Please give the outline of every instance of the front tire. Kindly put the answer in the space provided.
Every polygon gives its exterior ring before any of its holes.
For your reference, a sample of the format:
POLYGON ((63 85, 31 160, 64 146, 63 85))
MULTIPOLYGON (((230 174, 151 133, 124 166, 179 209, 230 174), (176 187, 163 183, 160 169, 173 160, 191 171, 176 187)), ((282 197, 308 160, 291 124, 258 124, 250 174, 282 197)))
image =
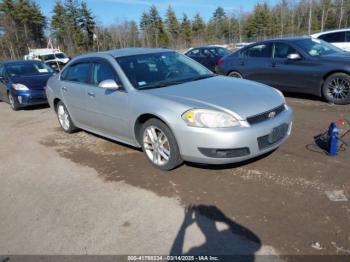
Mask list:
POLYGON ((17 111, 19 108, 18 102, 16 100, 11 93, 8 93, 8 97, 9 103, 11 107, 11 108, 13 111, 17 111))
POLYGON ((238 79, 243 79, 243 77, 239 72, 235 71, 231 71, 228 75, 229 77, 240 78, 238 79))
POLYGON ((70 116, 68 111, 65 105, 61 102, 61 101, 57 103, 56 110, 59 123, 63 130, 67 133, 72 133, 78 130, 77 129, 77 128, 73 123, 70 116))
POLYGON ((328 102, 340 105, 349 104, 350 102, 350 75, 343 73, 336 73, 329 76, 324 83, 322 88, 322 92, 323 96, 328 102))
POLYGON ((183 163, 183 160, 181 159, 180 152, 176 140, 169 127, 161 121, 157 119, 150 119, 143 124, 140 135, 143 152, 144 152, 148 160, 156 167, 162 170, 168 171, 173 169, 183 163))

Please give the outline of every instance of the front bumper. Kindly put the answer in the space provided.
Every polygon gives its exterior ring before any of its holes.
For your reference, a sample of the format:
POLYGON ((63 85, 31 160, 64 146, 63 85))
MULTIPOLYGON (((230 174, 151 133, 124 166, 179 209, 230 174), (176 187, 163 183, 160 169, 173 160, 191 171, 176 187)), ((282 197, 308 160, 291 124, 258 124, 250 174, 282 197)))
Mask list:
POLYGON ((179 126, 173 130, 177 139, 183 160, 191 162, 211 164, 225 164, 239 162, 250 159, 274 150, 287 140, 291 133, 293 116, 293 111, 290 107, 286 106, 286 110, 279 114, 274 118, 252 125, 247 124, 247 127, 239 127, 215 129, 205 128, 200 128, 185 126, 179 126), (274 143, 262 146, 261 142, 263 138, 269 135, 273 129, 284 124, 288 126, 287 131, 283 138, 274 143), (215 149, 218 155, 214 156, 215 149))
POLYGON ((22 107, 34 105, 46 104, 48 103, 47 100, 45 91, 44 89, 42 90, 35 90, 21 91, 17 91, 12 94, 14 98, 15 98, 18 105, 18 106, 22 107))

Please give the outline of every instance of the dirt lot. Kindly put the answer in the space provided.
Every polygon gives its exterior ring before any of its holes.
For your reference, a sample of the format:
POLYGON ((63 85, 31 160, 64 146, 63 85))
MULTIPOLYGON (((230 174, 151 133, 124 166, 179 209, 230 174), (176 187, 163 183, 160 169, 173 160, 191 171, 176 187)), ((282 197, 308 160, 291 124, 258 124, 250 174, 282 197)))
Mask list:
POLYGON ((329 105, 321 101, 288 96, 288 101, 295 111, 294 127, 290 139, 276 151, 271 154, 247 163, 219 167, 196 165, 188 163, 173 171, 166 173, 153 169, 140 151, 82 131, 72 135, 65 134, 59 127, 55 116, 49 108, 32 108, 13 113, 5 103, 0 103, 0 183, 2 187, 0 194, 0 254, 164 254, 180 252, 184 254, 188 252, 201 253, 206 252, 226 254, 235 253, 256 254, 350 254, 350 201, 332 202, 327 197, 324 191, 343 190, 350 199, 350 148, 335 157, 329 157, 307 145, 312 144, 313 137, 325 129, 329 123, 343 116, 350 118, 350 106, 329 105), (191 212, 200 214, 192 221, 191 212))

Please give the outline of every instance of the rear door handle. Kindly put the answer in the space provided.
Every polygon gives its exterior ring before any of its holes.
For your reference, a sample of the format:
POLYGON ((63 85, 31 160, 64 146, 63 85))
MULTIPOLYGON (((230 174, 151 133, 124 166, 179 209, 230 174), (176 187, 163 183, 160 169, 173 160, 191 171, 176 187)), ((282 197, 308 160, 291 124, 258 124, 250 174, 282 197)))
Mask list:
POLYGON ((240 65, 242 66, 245 65, 244 61, 240 61, 239 64, 240 65))
POLYGON ((272 64, 272 67, 276 67, 276 62, 272 62, 271 66, 272 64))
POLYGON ((62 91, 67 92, 67 88, 66 87, 62 87, 62 91))
POLYGON ((95 93, 93 92, 88 92, 88 96, 93 97, 91 98, 95 97, 95 93))

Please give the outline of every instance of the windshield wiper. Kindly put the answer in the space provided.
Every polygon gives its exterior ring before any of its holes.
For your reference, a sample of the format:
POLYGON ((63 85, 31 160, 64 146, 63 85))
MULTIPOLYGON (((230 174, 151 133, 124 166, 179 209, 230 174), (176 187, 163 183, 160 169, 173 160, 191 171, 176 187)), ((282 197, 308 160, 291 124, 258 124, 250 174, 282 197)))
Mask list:
POLYGON ((140 86, 139 89, 142 90, 148 89, 159 88, 165 87, 173 85, 181 84, 187 81, 172 81, 170 82, 166 82, 155 84, 140 86))
POLYGON ((142 86, 139 87, 140 90, 152 89, 157 88, 167 87, 168 86, 180 84, 187 82, 196 81, 203 79, 204 79, 216 76, 215 74, 212 74, 208 75, 204 75, 198 76, 194 78, 190 78, 179 80, 174 81, 162 82, 155 84, 146 85, 142 86))

